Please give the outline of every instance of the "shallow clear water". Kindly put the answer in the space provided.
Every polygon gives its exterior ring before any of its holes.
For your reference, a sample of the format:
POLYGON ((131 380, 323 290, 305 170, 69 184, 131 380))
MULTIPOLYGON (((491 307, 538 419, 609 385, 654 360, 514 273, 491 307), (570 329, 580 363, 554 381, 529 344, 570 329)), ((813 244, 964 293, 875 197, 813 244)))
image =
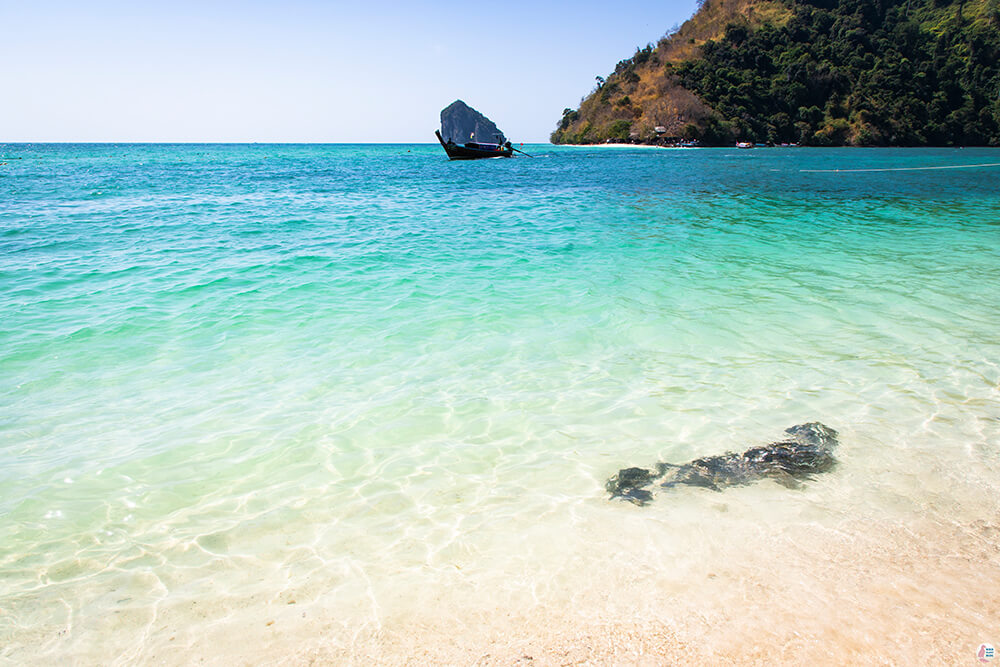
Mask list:
POLYGON ((369 644, 403 655, 398 637, 415 629, 426 645, 486 627, 523 628, 571 609, 576 621, 656 617, 721 656, 699 621, 793 661, 818 647, 738 619, 762 611, 826 646, 841 640, 830 628, 865 624, 871 637, 848 633, 848 655, 897 655, 918 640, 891 636, 900 624, 926 635, 915 618, 887 610, 902 603, 937 609, 930 632, 947 631, 940 657, 985 633, 996 596, 982 609, 960 607, 995 568, 1000 450, 1000 168, 909 169, 999 163, 998 150, 663 150, 530 146, 534 158, 449 163, 438 146, 0 145, 0 525, 0 656, 15 661, 152 662, 313 651, 332 660, 359 660, 369 644), (663 491, 644 508, 607 500, 603 481, 622 467, 684 460, 778 440, 786 426, 819 420, 841 432, 837 469, 794 491, 769 482, 719 492, 690 488, 663 491), (828 615, 802 629, 801 613, 839 591, 857 615, 828 615))

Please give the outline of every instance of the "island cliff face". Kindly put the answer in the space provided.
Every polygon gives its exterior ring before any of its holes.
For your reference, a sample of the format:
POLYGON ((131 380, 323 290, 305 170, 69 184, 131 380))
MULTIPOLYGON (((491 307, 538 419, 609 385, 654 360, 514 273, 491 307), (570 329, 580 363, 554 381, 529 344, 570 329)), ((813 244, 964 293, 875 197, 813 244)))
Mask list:
POLYGON ((663 144, 696 139, 705 145, 731 145, 737 141, 831 145, 1000 145, 1000 0, 702 0, 699 10, 683 26, 619 63, 607 78, 597 77, 597 85, 576 110, 567 108, 551 139, 553 143, 585 143, 622 142, 663 144))
POLYGON ((458 99, 441 111, 440 117, 441 123, 441 133, 445 141, 451 140, 459 144, 471 141, 486 143, 503 143, 507 140, 503 134, 491 120, 462 101, 458 99))

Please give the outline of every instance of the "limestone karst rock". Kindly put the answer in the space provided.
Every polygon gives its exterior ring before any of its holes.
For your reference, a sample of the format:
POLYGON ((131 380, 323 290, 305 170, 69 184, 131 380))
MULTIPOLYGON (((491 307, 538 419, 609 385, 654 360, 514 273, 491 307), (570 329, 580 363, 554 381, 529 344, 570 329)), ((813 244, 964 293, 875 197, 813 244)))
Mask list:
POLYGON ((471 141, 486 143, 504 143, 507 139, 492 121, 459 99, 440 111, 441 133, 445 141, 451 140, 459 144, 471 141))

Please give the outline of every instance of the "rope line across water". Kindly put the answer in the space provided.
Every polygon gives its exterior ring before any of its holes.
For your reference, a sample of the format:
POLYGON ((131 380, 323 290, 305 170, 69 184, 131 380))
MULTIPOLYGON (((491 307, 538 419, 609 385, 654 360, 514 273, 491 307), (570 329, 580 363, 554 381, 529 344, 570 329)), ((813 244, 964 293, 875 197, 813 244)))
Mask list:
POLYGON ((875 172, 911 171, 928 170, 960 169, 995 167, 1000 166, 1000 163, 987 163, 985 164, 957 165, 922 167, 875 168, 849 169, 801 169, 799 173, 842 173, 875 172))

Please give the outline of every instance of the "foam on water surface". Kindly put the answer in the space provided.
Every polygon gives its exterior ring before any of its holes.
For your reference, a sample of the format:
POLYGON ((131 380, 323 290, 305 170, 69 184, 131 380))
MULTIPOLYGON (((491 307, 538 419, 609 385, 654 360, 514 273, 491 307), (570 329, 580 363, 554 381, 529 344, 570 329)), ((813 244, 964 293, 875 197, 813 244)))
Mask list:
POLYGON ((815 174, 804 169, 891 168, 997 162, 994 150, 609 151, 535 147, 536 158, 453 164, 432 147, 4 145, 0 194, 0 466, 0 656, 18 663, 276 660, 489 662, 534 651, 539 658, 584 660, 643 647, 677 658, 800 661, 820 653, 847 660, 960 661, 995 632, 998 524, 1000 198, 994 169, 815 174), (793 491, 768 481, 719 493, 690 487, 662 490, 647 508, 607 500, 603 482, 623 467, 690 460, 777 441, 789 425, 819 420, 840 432, 837 467, 793 491))

